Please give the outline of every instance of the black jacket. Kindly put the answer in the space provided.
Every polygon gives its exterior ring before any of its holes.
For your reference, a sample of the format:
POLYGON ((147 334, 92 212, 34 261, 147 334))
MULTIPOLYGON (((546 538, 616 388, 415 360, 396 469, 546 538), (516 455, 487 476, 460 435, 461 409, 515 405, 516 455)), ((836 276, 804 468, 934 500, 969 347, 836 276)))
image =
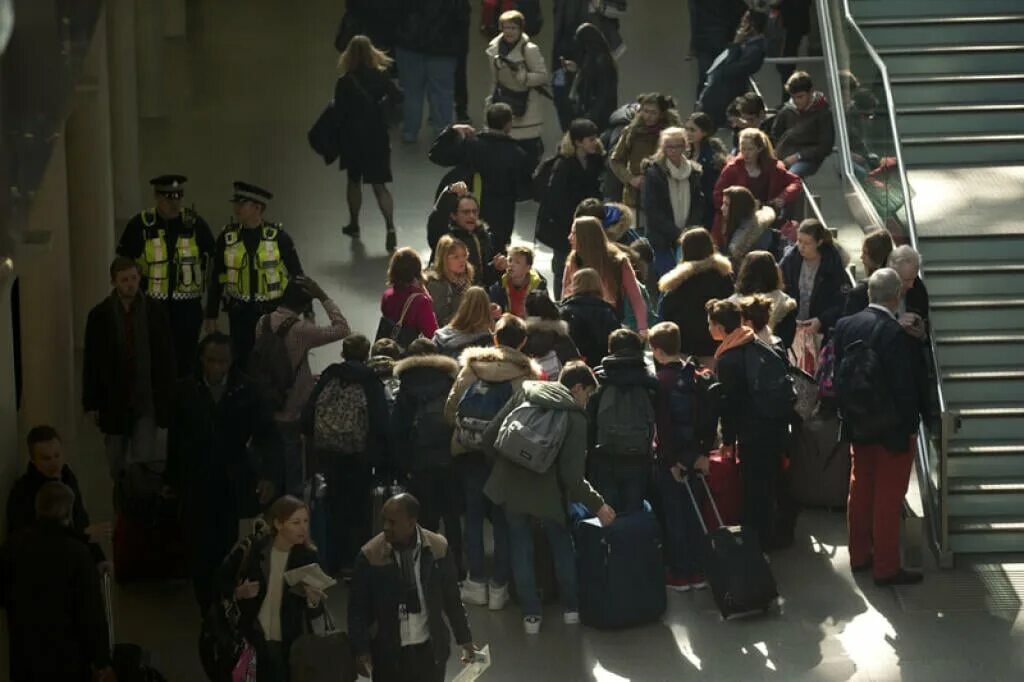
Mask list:
POLYGON ((395 31, 394 39, 397 47, 432 56, 448 56, 455 57, 463 53, 470 20, 471 7, 468 0, 403 0, 401 18, 395 31))
POLYGON ((693 49, 699 52, 719 53, 731 43, 743 15, 748 9, 743 0, 691 0, 696 20, 693 29, 693 49))
POLYGON ((381 463, 389 457, 389 427, 390 415, 384 386, 374 370, 362 362, 344 361, 329 366, 322 372, 312 393, 304 408, 302 417, 303 429, 308 442, 312 443, 313 428, 316 402, 320 393, 331 381, 338 380, 345 384, 352 383, 362 386, 366 396, 368 425, 367 450, 363 455, 371 464, 381 463))
POLYGON ((510 233, 514 225, 516 202, 530 199, 532 167, 529 159, 516 140, 503 133, 484 129, 472 137, 464 138, 450 127, 444 130, 434 142, 429 153, 430 160, 443 167, 458 166, 468 175, 480 174, 480 204, 481 218, 495 229, 510 233))
POLYGON ((713 355, 719 344, 710 337, 705 306, 710 299, 725 299, 732 295, 734 290, 731 261, 721 255, 716 254, 699 261, 685 261, 659 279, 659 289, 663 295, 659 307, 659 319, 674 322, 680 327, 682 339, 681 351, 685 355, 707 356, 713 355))
POLYGON ((440 193, 428 221, 428 240, 432 249, 431 260, 437 243, 444 234, 448 234, 466 244, 469 252, 469 261, 474 267, 474 284, 489 286, 497 281, 498 275, 491 262, 496 254, 490 231, 486 224, 480 224, 472 233, 458 227, 449 221, 458 203, 458 195, 446 189, 440 193))
POLYGON ((572 360, 580 358, 580 354, 570 335, 568 323, 563 320, 547 320, 536 318, 528 318, 526 322, 527 332, 527 340, 522 352, 532 358, 540 358, 555 350, 559 362, 563 365, 572 360))
POLYGON ((740 44, 733 44, 728 46, 730 54, 718 67, 708 73, 706 84, 697 103, 697 110, 707 113, 715 122, 718 127, 724 127, 727 122, 725 113, 728 106, 735 98, 745 93, 749 87, 749 77, 757 73, 763 64, 766 54, 766 39, 762 36, 755 36, 740 44))
POLYGON ((567 83, 570 87, 570 100, 573 118, 585 118, 595 123, 601 132, 609 126, 610 117, 618 106, 618 72, 614 61, 604 55, 596 58, 582 55, 578 71, 574 74, 568 74, 567 83))
MULTIPOLYGON (((929 317, 930 301, 927 289, 919 277, 914 280, 914 285, 905 295, 905 303, 907 311, 915 313, 927 321, 929 317)), ((853 315, 867 308, 869 304, 867 281, 866 279, 859 282, 847 292, 842 313, 842 317, 853 315)))
MULTIPOLYGON (((84 411, 97 411, 99 415, 99 427, 104 434, 119 435, 131 433, 136 416, 133 409, 125 364, 119 350, 123 345, 118 338, 115 306, 122 305, 113 293, 93 308, 87 317, 83 358, 82 401, 84 411)), ((144 305, 150 358, 152 398, 156 426, 166 428, 169 424, 173 386, 175 379, 174 355, 168 318, 165 306, 148 304, 141 291, 134 306, 144 305)))
POLYGON ((582 295, 573 295, 563 300, 560 306, 562 319, 569 324, 569 333, 583 360, 592 368, 598 366, 601 360, 607 353, 609 335, 621 326, 621 321, 613 306, 597 296, 582 295))
MULTIPOLYGON (((849 286, 849 279, 843 266, 841 254, 836 246, 826 246, 821 248, 821 262, 816 273, 809 310, 809 318, 818 318, 821 323, 821 332, 827 339, 842 312, 849 286)), ((797 302, 799 311, 800 295, 799 280, 803 259, 795 245, 788 249, 779 264, 783 274, 786 292, 797 302)))
MULTIPOLYGON (((177 218, 168 221, 155 212, 155 224, 151 227, 146 227, 141 214, 137 214, 129 220, 117 246, 117 254, 137 261, 144 253, 147 233, 162 229, 166 231, 164 239, 166 252, 173 260, 177 259, 175 246, 178 238, 182 233, 193 232, 203 265, 204 274, 208 278, 210 274, 209 261, 214 255, 215 241, 209 226, 203 218, 192 210, 186 210, 177 218)), ((178 268, 171 265, 168 269, 168 291, 173 292, 177 286, 178 268)), ((141 284, 143 290, 147 290, 148 284, 147 278, 143 278, 141 284)))
POLYGON ((10 625, 11 679, 20 682, 90 682, 92 666, 100 668, 110 665, 108 633, 99 576, 92 554, 77 532, 51 521, 40 521, 14 534, 0 556, 0 604, 6 608, 10 625))
MULTIPOLYGON (((646 235, 654 252, 674 250, 683 230, 677 228, 670 197, 668 173, 663 164, 668 162, 653 162, 645 163, 644 188, 641 196, 643 207, 647 214, 647 230, 646 235)), ((702 172, 697 164, 684 160, 691 165, 691 171, 689 176, 690 202, 689 212, 686 218, 686 226, 701 225, 704 215, 704 198, 701 179, 702 172)))
POLYGON ((588 453, 592 456, 607 456, 596 449, 597 439, 598 417, 601 400, 608 386, 628 387, 637 386, 647 390, 653 412, 658 390, 658 379, 647 365, 643 355, 632 356, 626 355, 608 355, 602 359, 599 366, 595 368, 595 374, 599 382, 599 389, 587 403, 588 445, 588 453))
POLYGON ((877 387, 892 394, 897 412, 900 416, 899 425, 877 443, 894 452, 905 452, 909 449, 911 436, 916 433, 922 410, 922 396, 926 394, 921 389, 924 376, 921 354, 915 339, 909 336, 895 320, 884 312, 874 308, 868 308, 856 314, 842 319, 836 326, 833 339, 835 350, 835 368, 839 369, 847 347, 856 340, 867 342, 877 324, 885 325, 876 341, 875 349, 882 364, 886 385, 877 387))
MULTIPOLYGON (((348 607, 348 627, 353 653, 357 656, 371 654, 376 668, 399 660, 401 648, 399 605, 406 591, 392 545, 380 533, 364 545, 356 559, 348 607)), ((447 661, 450 651, 450 641, 452 634, 459 645, 471 643, 472 637, 466 613, 460 597, 454 560, 448 549, 448 541, 442 536, 418 527, 422 540, 419 558, 419 572, 429 624, 431 646, 436 664, 447 661)))
POLYGON ((585 164, 581 164, 575 154, 568 155, 560 153, 553 166, 547 191, 539 204, 536 227, 536 239, 549 247, 569 252, 568 237, 576 207, 585 198, 601 198, 601 178, 605 169, 603 153, 590 155, 585 159, 585 164))
MULTIPOLYGON (((8 538, 17 532, 30 526, 36 521, 35 500, 37 494, 43 485, 54 480, 45 476, 30 462, 25 473, 15 483, 9 495, 6 510, 6 524, 8 538)), ((77 478, 68 465, 62 467, 59 481, 70 488, 74 494, 74 504, 69 532, 74 532, 82 542, 87 543, 94 560, 99 562, 105 559, 101 546, 90 542, 85 530, 90 524, 90 518, 86 510, 77 478)))
POLYGON ((351 72, 336 81, 334 96, 335 109, 338 113, 340 168, 346 168, 350 164, 362 168, 379 166, 381 162, 372 160, 376 157, 389 157, 391 153, 387 119, 383 112, 384 101, 390 99, 390 106, 394 106, 402 95, 386 73, 374 69, 364 68, 355 72, 351 72))
POLYGON ((451 443, 452 427, 445 421, 443 411, 447 397, 458 374, 458 362, 443 355, 409 356, 395 364, 395 374, 399 381, 398 397, 392 417, 392 443, 393 459, 399 472, 409 473, 431 468, 446 468, 452 465, 451 443), (440 411, 435 415, 429 415, 427 408, 435 401, 439 401, 440 411))
MULTIPOLYGON (((740 457, 743 458, 742 449, 743 444, 752 444, 760 451, 783 447, 789 421, 783 420, 768 420, 755 414, 746 366, 747 353, 757 352, 752 343, 728 349, 717 358, 718 392, 720 399, 720 412, 723 445, 740 444, 740 457)), ((773 348, 782 359, 788 362, 782 349, 773 348)))

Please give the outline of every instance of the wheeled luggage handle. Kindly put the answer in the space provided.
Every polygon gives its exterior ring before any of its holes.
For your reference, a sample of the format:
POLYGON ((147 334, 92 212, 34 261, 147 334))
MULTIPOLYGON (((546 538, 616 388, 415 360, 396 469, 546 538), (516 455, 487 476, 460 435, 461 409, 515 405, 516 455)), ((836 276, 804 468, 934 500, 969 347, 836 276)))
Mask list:
MULTIPOLYGON (((701 481, 720 527, 724 527, 725 525, 704 474, 698 472, 693 474, 701 481)), ((702 512, 691 489, 688 476, 684 484, 686 488, 697 516, 705 535, 709 534, 709 530, 704 520, 702 512)))
POLYGON ((112 604, 112 578, 110 572, 104 572, 101 580, 102 584, 103 597, 104 607, 106 614, 108 637, 108 644, 110 651, 112 656, 115 643, 114 624, 114 618, 112 604))

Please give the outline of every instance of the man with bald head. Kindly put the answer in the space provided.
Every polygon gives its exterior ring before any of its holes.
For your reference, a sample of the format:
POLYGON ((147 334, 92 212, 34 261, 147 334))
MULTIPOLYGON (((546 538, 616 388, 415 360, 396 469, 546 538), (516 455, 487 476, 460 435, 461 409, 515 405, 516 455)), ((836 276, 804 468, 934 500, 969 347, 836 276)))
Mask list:
POLYGON ((472 661, 474 648, 466 613, 460 597, 454 560, 442 535, 423 529, 418 523, 420 503, 413 495, 402 493, 389 499, 382 508, 383 531, 364 545, 356 558, 348 614, 349 633, 360 673, 378 682, 443 682, 449 653, 449 628, 462 649, 461 660, 465 663, 472 661))

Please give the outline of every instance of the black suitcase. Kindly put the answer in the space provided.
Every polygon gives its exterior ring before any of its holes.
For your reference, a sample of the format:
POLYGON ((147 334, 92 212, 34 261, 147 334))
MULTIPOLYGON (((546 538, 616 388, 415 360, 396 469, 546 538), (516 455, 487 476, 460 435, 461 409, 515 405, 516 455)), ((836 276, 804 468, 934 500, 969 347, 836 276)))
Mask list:
POLYGON ((715 514, 721 524, 719 528, 709 531, 701 515, 699 507, 690 487, 686 487, 705 534, 706 542, 704 558, 705 575, 710 585, 714 599, 723 618, 767 612, 775 605, 778 595, 777 586, 769 565, 762 551, 755 530, 746 530, 740 526, 724 526, 704 476, 699 476, 715 514))
POLYGON ((803 506, 841 509, 846 506, 849 487, 850 465, 850 442, 839 439, 839 422, 835 416, 815 416, 804 421, 792 438, 789 455, 790 465, 785 475, 792 496, 803 506))

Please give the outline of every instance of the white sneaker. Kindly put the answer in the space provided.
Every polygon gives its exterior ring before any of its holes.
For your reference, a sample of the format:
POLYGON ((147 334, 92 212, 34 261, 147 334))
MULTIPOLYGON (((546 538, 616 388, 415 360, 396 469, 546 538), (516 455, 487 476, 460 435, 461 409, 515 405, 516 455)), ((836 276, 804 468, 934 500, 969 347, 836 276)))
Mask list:
POLYGON ((580 617, 578 611, 566 611, 563 615, 563 620, 565 624, 570 625, 575 625, 580 623, 580 617))
POLYGON ((461 598, 464 604, 483 606, 487 606, 489 602, 488 595, 488 586, 487 582, 478 582, 468 579, 463 582, 461 590, 461 598))
POLYGON ((528 616, 523 619, 525 633, 529 635, 537 635, 540 631, 542 619, 540 616, 528 616))
POLYGON ((508 585, 498 587, 492 584, 488 589, 488 609, 494 611, 502 610, 509 600, 509 590, 508 585))

